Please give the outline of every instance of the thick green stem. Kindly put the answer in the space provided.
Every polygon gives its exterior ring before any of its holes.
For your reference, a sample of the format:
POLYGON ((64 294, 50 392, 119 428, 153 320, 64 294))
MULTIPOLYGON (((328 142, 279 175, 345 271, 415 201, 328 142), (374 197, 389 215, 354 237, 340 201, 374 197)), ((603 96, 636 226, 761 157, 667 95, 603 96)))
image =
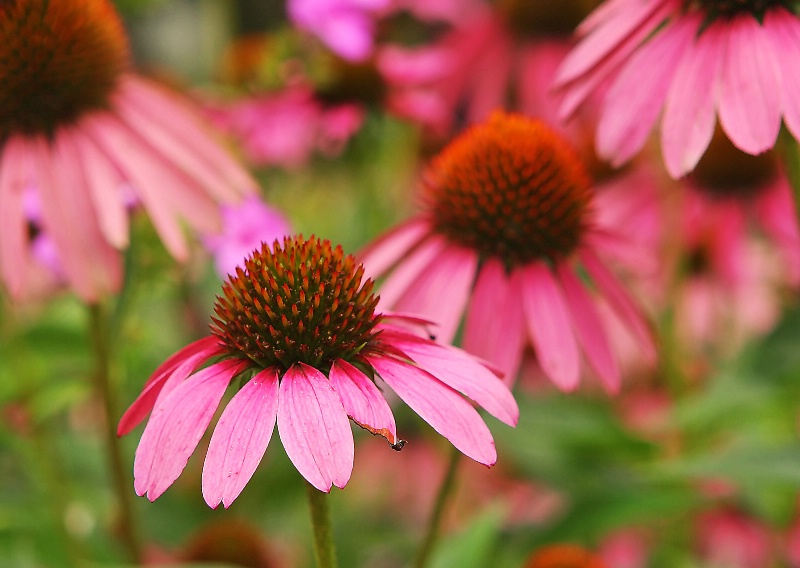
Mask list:
POLYGON ((454 490, 457 467, 461 453, 456 448, 452 447, 449 461, 445 475, 440 487, 428 525, 425 536, 421 544, 414 562, 414 568, 424 568, 427 564, 438 540, 444 511, 447 503, 454 490))
POLYGON ((337 564, 335 548, 333 537, 328 504, 327 494, 320 491, 308 483, 307 488, 309 505, 314 536, 314 544, 315 556, 318 568, 336 568, 337 564))
POLYGON ((133 485, 129 470, 125 465, 115 427, 118 415, 116 394, 111 384, 109 329, 106 316, 102 307, 93 303, 89 308, 91 335, 96 363, 94 378, 96 394, 102 402, 104 411, 103 424, 103 433, 113 488, 119 509, 119 526, 121 538, 131 560, 137 563, 141 562, 141 548, 134 520, 133 485))

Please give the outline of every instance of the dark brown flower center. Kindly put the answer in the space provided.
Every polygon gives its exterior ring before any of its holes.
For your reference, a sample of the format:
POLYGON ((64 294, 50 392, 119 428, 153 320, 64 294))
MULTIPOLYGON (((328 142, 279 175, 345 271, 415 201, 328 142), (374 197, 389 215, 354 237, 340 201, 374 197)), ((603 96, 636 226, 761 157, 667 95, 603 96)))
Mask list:
POLYGON ((265 242, 223 286, 223 295, 217 297, 211 332, 226 344, 233 355, 247 357, 263 368, 276 366, 285 370, 299 361, 327 373, 334 359, 352 360, 376 334, 374 330, 378 320, 374 313, 378 298, 372 294, 373 283, 369 278, 362 282, 364 270, 350 255, 345 255, 340 247, 333 248, 330 242, 312 237, 308 242, 301 237, 285 237, 282 244, 276 241, 272 251, 265 242))
POLYGON ((496 112, 484 123, 470 128, 448 145, 433 161, 424 178, 425 194, 436 229, 453 241, 478 250, 482 255, 500 257, 508 268, 537 259, 557 260, 568 256, 578 245, 585 228, 587 211, 592 195, 588 175, 573 149, 557 134, 544 124, 519 115, 496 112))
POLYGON ((51 134, 59 126, 74 121, 88 110, 106 107, 109 95, 128 60, 127 42, 122 25, 111 3, 106 0, 4 0, 0 5, 0 139, 17 132, 32 134, 51 134))
POLYGON ((599 4, 599 0, 497 0, 497 8, 511 30, 521 37, 540 36, 570 36, 574 31, 577 25, 599 4))
POLYGON ((708 16, 707 20, 712 20, 719 17, 730 17, 743 12, 751 13, 760 20, 768 9, 779 6, 790 8, 790 2, 786 0, 687 0, 686 4, 690 7, 697 6, 706 12, 708 16))

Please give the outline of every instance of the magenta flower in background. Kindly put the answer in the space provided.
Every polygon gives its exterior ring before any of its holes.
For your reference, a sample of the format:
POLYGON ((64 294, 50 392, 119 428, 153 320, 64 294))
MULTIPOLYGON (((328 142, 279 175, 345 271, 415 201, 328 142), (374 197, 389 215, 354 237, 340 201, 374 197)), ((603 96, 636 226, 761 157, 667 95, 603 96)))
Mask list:
POLYGON ((255 250, 261 248, 262 243, 271 243, 292 232, 289 221, 282 213, 266 204, 258 197, 253 195, 236 205, 222 206, 222 232, 203 237, 203 244, 213 255, 217 272, 223 278, 236 272, 236 267, 242 265, 247 257, 255 250))
POLYGON ((29 298, 36 269, 25 195, 32 192, 40 208, 40 230, 52 241, 65 282, 85 301, 95 301, 104 294, 118 290, 122 281, 122 264, 119 251, 128 245, 131 195, 147 211, 166 249, 178 260, 186 259, 189 251, 182 225, 207 233, 219 228, 219 202, 233 202, 255 187, 249 175, 222 150, 195 117, 187 102, 161 87, 129 72, 127 42, 121 23, 110 2, 103 0, 58 0, 3 3, 0 11, 0 79, 5 85, 0 96, 0 244, 0 278, 13 298, 29 298))
POLYGON ((582 40, 563 63, 555 83, 562 95, 561 116, 568 117, 598 88, 608 86, 596 137, 598 154, 618 166, 640 151, 660 116, 661 148, 668 172, 676 179, 693 169, 711 141, 718 113, 721 127, 738 149, 756 155, 773 147, 783 118, 791 134, 800 138, 800 99, 792 94, 800 87, 800 21, 783 0, 752 2, 660 0, 607 0, 577 28, 582 40))
POLYGON ((614 235, 593 225, 593 190, 582 164, 568 144, 545 125, 522 116, 497 112, 486 122, 468 129, 437 156, 423 177, 425 212, 381 237, 363 252, 364 265, 371 276, 389 273, 381 288, 381 306, 404 312, 418 313, 438 323, 437 339, 446 343, 453 340, 464 316, 463 347, 497 366, 511 383, 515 379, 526 345, 531 345, 541 370, 563 391, 577 388, 584 357, 607 389, 614 393, 620 385, 619 364, 596 304, 601 298, 610 305, 634 334, 643 353, 652 360, 655 355, 649 328, 632 299, 606 264, 604 257, 613 257, 620 244, 614 235))
POLYGON ((137 449, 134 467, 135 491, 154 501, 178 478, 211 420, 230 382, 240 377, 245 384, 228 403, 213 432, 203 469, 203 495, 209 506, 230 505, 246 485, 264 455, 276 422, 283 447, 297 470, 316 488, 327 493, 333 485, 344 488, 353 469, 354 441, 347 417, 370 432, 384 436, 395 449, 401 449, 392 412, 374 380, 379 376, 408 405, 464 454, 485 465, 493 465, 497 457, 492 436, 476 409, 460 392, 509 425, 517 424, 518 408, 508 389, 495 374, 461 350, 436 343, 407 330, 421 325, 417 318, 375 314, 377 302, 369 278, 362 282, 363 268, 327 241, 287 237, 271 249, 266 244, 230 277, 216 303, 212 335, 195 342, 174 354, 153 373, 141 394, 120 420, 119 435, 127 433, 152 412, 137 449))
POLYGON ((721 509, 705 512, 696 519, 696 535, 698 551, 704 566, 711 568, 762 568, 772 565, 776 557, 771 536, 768 527, 757 519, 735 509, 721 509))

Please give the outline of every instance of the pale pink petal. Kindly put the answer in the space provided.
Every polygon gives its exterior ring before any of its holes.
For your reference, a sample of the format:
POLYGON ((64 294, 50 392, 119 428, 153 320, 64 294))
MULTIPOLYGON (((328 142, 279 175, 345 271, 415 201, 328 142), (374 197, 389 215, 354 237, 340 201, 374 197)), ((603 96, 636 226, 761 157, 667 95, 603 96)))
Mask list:
POLYGON ((401 342, 391 341, 394 345, 409 356, 420 367, 448 386, 464 394, 499 420, 511 426, 516 425, 519 417, 519 411, 516 402, 509 389, 494 373, 465 352, 455 347, 428 342, 413 341, 409 342, 401 342))
POLYGON ((397 442, 396 427, 395 421, 390 407, 375 383, 357 368, 343 360, 336 360, 332 365, 329 375, 331 385, 337 393, 348 416, 361 427, 374 434, 384 436, 393 447, 397 442))
POLYGON ((381 377, 408 406, 464 454, 478 462, 490 466, 495 463, 497 457, 494 442, 488 428, 472 405, 457 392, 423 370, 413 365, 387 357, 368 357, 367 360, 381 377))
POLYGON ((467 312, 463 341, 463 346, 465 350, 491 362, 503 372, 505 382, 511 386, 515 381, 524 348, 525 326, 521 306, 521 275, 519 271, 514 271, 509 278, 501 261, 491 257, 481 265, 467 312))
POLYGON ((27 181, 25 166, 27 144, 19 137, 12 136, 2 146, 2 159, 0 163, 0 226, 3 230, 0 234, 0 273, 12 297, 19 297, 24 294, 26 279, 30 270, 29 253, 28 222, 25 216, 23 201, 23 195, 27 181))
POLYGON ((557 387, 565 391, 570 391, 577 387, 580 376, 580 357, 568 309, 561 289, 547 266, 541 262, 534 262, 520 269, 523 274, 522 298, 527 326, 535 351, 538 364, 557 387))
MULTIPOLYGON (((670 175, 676 179, 690 171, 694 168, 710 143, 716 120, 715 107, 718 95, 719 77, 721 70, 724 34, 720 24, 712 24, 700 34, 693 48, 686 52, 676 72, 666 99, 661 128, 661 143, 666 167, 670 175)), ((699 16, 694 19, 699 29, 701 22, 699 16)))
POLYGON ((572 318, 578 339, 589 363, 598 375, 606 389, 610 392, 615 393, 619 390, 621 379, 619 365, 609 344, 607 333, 601 320, 594 302, 570 266, 565 263, 558 263, 557 271, 572 318))
POLYGON ((297 469, 309 483, 321 491, 329 492, 333 484, 341 488, 346 485, 352 472, 354 457, 354 442, 348 419, 339 397, 325 376, 313 367, 300 363, 292 366, 283 376, 280 386, 278 417, 278 428, 281 440, 288 456, 297 469))
MULTIPOLYGON (((399 262, 379 288, 380 298, 380 310, 385 311, 396 308, 397 302, 407 289, 413 286, 419 276, 431 262, 435 262, 447 245, 443 238, 436 236, 431 236, 420 243, 399 262)), ((364 261, 365 270, 371 270, 366 263, 370 262, 370 266, 375 266, 375 261, 370 261, 369 253, 364 261)), ((400 252, 399 245, 395 251, 400 252)))
POLYGON ((134 486, 138 495, 146 495, 152 501, 159 497, 180 475, 210 422, 229 383, 245 364, 239 360, 226 360, 202 370, 173 390, 169 395, 158 400, 137 448, 134 464, 134 486))
POLYGON ((646 360, 654 361, 656 357, 656 351, 651 331, 642 314, 623 287, 612 274, 592 251, 585 249, 580 254, 582 262, 600 292, 624 323, 633 333, 636 338, 646 360))
POLYGON ((768 10, 765 15, 763 25, 765 33, 773 42, 773 55, 780 70, 783 86, 781 90, 783 116, 788 129, 796 139, 800 139, 800 97, 795 95, 800 92, 800 67, 797 63, 800 59, 800 20, 793 14, 780 7, 768 10))
POLYGON ((251 478, 266 452, 277 419, 279 390, 278 371, 274 368, 262 370, 245 384, 227 405, 216 426, 210 441, 202 475, 202 491, 206 503, 214 509, 222 502, 226 509, 239 495, 251 478))
POLYGON ((683 53, 690 45, 697 30, 692 20, 684 19, 667 27, 639 49, 625 65, 613 82, 606 95, 596 134, 598 155, 617 166, 626 162, 641 149, 659 116, 670 84, 683 53))
POLYGON ((373 278, 381 275, 387 270, 410 252, 431 230, 429 223, 423 219, 413 219, 396 227, 389 232, 381 236, 357 254, 365 269, 365 276, 373 278))
POLYGON ((721 79, 719 98, 719 116, 721 125, 734 145, 750 154, 758 154, 774 146, 781 124, 781 94, 783 86, 771 39, 758 21, 751 14, 742 14, 725 22, 727 33, 727 44, 721 79))
POLYGON ((442 342, 449 343, 455 335, 460 323, 473 283, 478 262, 477 254, 473 250, 449 244, 436 258, 432 260, 417 277, 415 282, 405 292, 396 303, 396 308, 400 311, 415 313, 428 317, 438 324, 437 339, 442 342))

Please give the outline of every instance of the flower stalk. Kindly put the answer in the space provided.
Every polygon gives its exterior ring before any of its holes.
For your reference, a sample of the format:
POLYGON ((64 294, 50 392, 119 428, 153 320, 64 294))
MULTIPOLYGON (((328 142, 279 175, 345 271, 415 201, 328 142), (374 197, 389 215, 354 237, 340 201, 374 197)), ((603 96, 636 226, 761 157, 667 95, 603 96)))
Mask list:
POLYGON ((312 525, 314 533, 314 550, 316 561, 318 568, 336 568, 337 564, 335 548, 332 531, 329 508, 326 493, 320 491, 308 482, 307 485, 308 499, 312 525))

